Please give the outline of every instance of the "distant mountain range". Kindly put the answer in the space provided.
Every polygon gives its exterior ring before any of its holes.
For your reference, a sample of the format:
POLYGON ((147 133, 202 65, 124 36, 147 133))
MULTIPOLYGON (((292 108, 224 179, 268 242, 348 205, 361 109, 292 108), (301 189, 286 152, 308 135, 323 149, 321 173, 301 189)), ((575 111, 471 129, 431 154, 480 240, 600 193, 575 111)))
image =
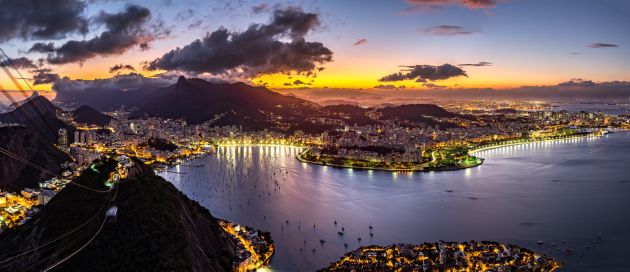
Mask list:
MULTIPOLYGON (((309 133, 317 133, 340 127, 324 122, 313 122, 322 118, 338 118, 351 125, 371 125, 380 122, 368 116, 367 112, 374 111, 379 112, 383 120, 394 120, 409 123, 424 123, 428 125, 440 125, 447 127, 453 124, 436 121, 429 117, 454 117, 455 115, 435 105, 427 104, 392 106, 381 108, 365 108, 355 105, 338 105, 322 106, 291 95, 283 95, 272 91, 264 87, 254 87, 241 82, 235 83, 213 83, 200 79, 187 79, 181 76, 175 84, 163 88, 126 90, 99 90, 78 92, 72 97, 68 92, 62 97, 57 97, 55 100, 63 103, 84 104, 99 110, 112 110, 124 106, 128 109, 133 109, 131 118, 141 118, 145 116, 157 116, 165 118, 182 118, 193 124, 209 122, 211 126, 235 125, 247 130, 258 130, 269 129, 289 132, 300 130, 309 133), (116 104, 114 100, 119 100, 116 104)), ((96 115, 95 110, 89 110, 91 116, 96 115)))
POLYGON ((165 94, 155 97, 138 109, 135 114, 144 114, 169 118, 185 118, 188 122, 197 124, 214 119, 219 121, 223 118, 231 118, 233 122, 240 122, 243 126, 252 123, 267 123, 271 114, 284 112, 288 109, 296 108, 314 104, 298 98, 282 95, 271 91, 263 87, 254 87, 243 83, 223 84, 215 84, 199 79, 187 79, 180 77, 176 84, 167 87, 165 94))
MULTIPOLYGON (((237 250, 236 241, 227 234, 208 210, 186 197, 171 184, 155 174, 150 167, 137 161, 129 171, 129 177, 121 182, 115 192, 101 193, 87 190, 72 183, 61 191, 31 219, 24 224, 0 233, 0 260, 5 260, 25 251, 29 254, 13 258, 8 262, 0 262, 0 271, 42 271, 67 256, 73 256, 56 267, 54 271, 231 271, 237 250), (116 219, 106 222, 105 215, 108 208, 115 205, 118 210, 116 219)), ((80 176, 74 179, 74 183, 98 190, 107 190, 103 182, 116 165, 116 161, 106 160, 96 164, 97 173, 88 167, 80 176)))
POLYGON ((73 120, 77 123, 90 125, 103 126, 108 125, 113 118, 113 117, 102 113, 88 105, 83 105, 72 111, 73 120))

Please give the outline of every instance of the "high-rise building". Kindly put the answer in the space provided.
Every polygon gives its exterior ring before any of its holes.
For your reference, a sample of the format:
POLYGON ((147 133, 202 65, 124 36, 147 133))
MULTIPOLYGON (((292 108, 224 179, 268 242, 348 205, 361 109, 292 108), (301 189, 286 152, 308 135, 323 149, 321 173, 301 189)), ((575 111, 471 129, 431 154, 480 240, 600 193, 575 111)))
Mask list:
POLYGON ((84 132, 88 135, 86 135, 86 140, 85 144, 90 145, 93 143, 93 133, 90 131, 84 132))
POLYGON ((67 129, 63 128, 62 128, 58 130, 58 144, 61 146, 67 146, 68 142, 68 140, 67 129))
POLYGON ((77 129, 74 133, 74 143, 76 144, 80 144, 81 142, 80 135, 80 131, 78 130, 77 129))

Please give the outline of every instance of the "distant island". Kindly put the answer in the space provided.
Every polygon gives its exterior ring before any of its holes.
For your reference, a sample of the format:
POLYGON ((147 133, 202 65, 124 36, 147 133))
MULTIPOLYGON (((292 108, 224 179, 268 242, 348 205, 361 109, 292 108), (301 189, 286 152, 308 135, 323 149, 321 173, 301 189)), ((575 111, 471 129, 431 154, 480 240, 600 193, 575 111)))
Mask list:
POLYGON ((407 244, 396 244, 385 247, 377 246, 366 246, 348 253, 338 261, 319 271, 553 271, 559 268, 560 264, 554 259, 545 255, 539 255, 528 249, 513 245, 505 245, 497 242, 487 241, 473 241, 458 243, 441 241, 434 243, 425 243, 417 245, 407 244))

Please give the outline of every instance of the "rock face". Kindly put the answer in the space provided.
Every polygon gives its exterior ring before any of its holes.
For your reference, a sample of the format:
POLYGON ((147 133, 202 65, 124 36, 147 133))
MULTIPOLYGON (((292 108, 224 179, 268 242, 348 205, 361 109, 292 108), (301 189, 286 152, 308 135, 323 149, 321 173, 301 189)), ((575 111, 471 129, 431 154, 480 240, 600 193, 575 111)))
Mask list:
POLYGON ((84 104, 83 106, 79 107, 72 112, 74 121, 81 124, 94 125, 99 126, 103 126, 108 125, 113 118, 111 116, 104 114, 93 108, 84 104))
MULTIPOLYGON (((4 149, 18 156, 50 171, 54 173, 59 173, 61 169, 61 164, 71 159, 68 156, 29 128, 22 126, 6 126, 0 128, 0 148, 4 149)), ((51 174, 46 173, 8 156, 0 152, 0 189, 8 191, 19 191, 25 188, 38 188, 38 182, 46 178, 50 178, 51 174)))
MULTIPOLYGON (((38 248, 24 256, 17 257, 7 264, 0 262, 0 271, 39 271, 70 255, 86 244, 84 248, 56 267, 56 271, 232 271, 236 253, 236 242, 225 233, 209 211, 180 193, 174 186, 154 174, 152 169, 136 161, 134 166, 129 169, 129 176, 120 182, 117 189, 107 193, 98 193, 70 184, 60 192, 29 221, 0 235, 0 260, 4 260, 20 252, 38 248), (105 211, 114 204, 118 209, 116 220, 105 220, 105 211), (102 224, 100 234, 95 234, 102 224), (45 247, 37 248, 52 240, 45 247)), ((88 168, 74 182, 93 189, 107 190, 103 183, 117 162, 108 160, 96 165, 98 173, 88 168)))

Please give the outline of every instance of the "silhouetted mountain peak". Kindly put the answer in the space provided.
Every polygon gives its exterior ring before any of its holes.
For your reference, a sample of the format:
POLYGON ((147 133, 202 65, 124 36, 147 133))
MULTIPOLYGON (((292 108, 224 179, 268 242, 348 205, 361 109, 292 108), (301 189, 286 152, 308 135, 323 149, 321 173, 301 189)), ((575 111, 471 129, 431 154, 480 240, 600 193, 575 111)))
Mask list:
POLYGON ((183 118, 192 123, 201 123, 223 114, 230 112, 249 122, 257 122, 261 123, 267 118, 260 112, 274 110, 279 105, 283 107, 308 102, 298 98, 285 96, 265 88, 253 87, 242 82, 214 84, 205 80, 196 78, 192 79, 186 79, 180 76, 177 83, 168 87, 169 91, 163 95, 155 97, 138 110, 137 114, 147 114, 170 118, 183 118))
POLYGON ((93 108, 87 105, 83 105, 73 111, 73 117, 75 122, 85 124, 92 125, 96 125, 103 126, 108 124, 113 119, 111 116, 104 114, 93 108))
POLYGON ((31 96, 21 101, 17 102, 13 104, 8 108, 11 110, 15 110, 19 108, 22 110, 27 107, 37 107, 41 108, 40 112, 54 111, 57 109, 46 97, 39 95, 39 93, 35 91, 31 96))

